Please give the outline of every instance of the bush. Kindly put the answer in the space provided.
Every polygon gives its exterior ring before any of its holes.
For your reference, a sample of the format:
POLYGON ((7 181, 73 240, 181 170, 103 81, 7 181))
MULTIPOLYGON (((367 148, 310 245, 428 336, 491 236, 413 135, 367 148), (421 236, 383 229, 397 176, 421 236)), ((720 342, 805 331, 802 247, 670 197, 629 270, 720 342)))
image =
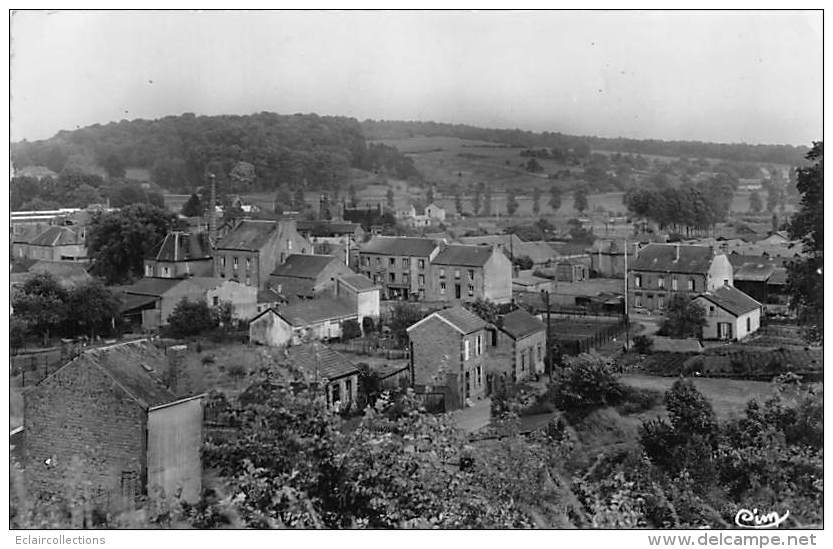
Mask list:
POLYGON ((242 364, 234 364, 229 366, 226 370, 226 372, 230 377, 235 378, 241 378, 245 376, 248 372, 246 367, 242 364))
POLYGON ((176 306, 171 314, 168 318, 168 323, 167 332, 174 337, 187 337, 197 335, 216 327, 216 318, 211 309, 206 302, 201 300, 193 301, 183 298, 176 306))
POLYGON ((651 352, 653 344, 653 339, 647 336, 643 335, 638 335, 633 338, 633 348, 636 353, 641 354, 648 354, 651 352))
POLYGON ((628 386, 623 386, 622 402, 616 409, 623 415, 638 413, 652 409, 661 403, 664 395, 659 391, 642 388, 636 388, 628 386))
POLYGON ((618 404, 622 399, 624 392, 623 388, 616 379, 612 371, 611 365, 605 362, 599 357, 587 354, 567 359, 567 366, 559 374, 549 389, 548 394, 558 409, 565 411, 588 411, 599 407, 618 404))
POLYGON ((374 333, 376 330, 376 326, 372 317, 364 317, 362 320, 362 329, 364 334, 366 335, 374 333))
POLYGON ((347 319, 342 324, 342 335, 341 337, 342 341, 345 341, 361 337, 362 334, 361 329, 357 321, 353 319, 347 319))

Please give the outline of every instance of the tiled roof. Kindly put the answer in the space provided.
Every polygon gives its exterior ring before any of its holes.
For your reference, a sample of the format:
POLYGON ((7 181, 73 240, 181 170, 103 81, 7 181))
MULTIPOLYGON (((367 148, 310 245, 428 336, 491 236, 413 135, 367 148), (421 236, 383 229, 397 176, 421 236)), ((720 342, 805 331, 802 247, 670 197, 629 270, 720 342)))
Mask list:
POLYGON ((119 294, 119 312, 123 313, 135 310, 148 308, 156 302, 159 298, 155 296, 128 294, 119 294))
POLYGON ((309 232, 311 236, 320 237, 329 237, 347 234, 352 234, 362 227, 360 224, 345 222, 346 223, 334 222, 329 222, 313 220, 299 220, 297 223, 297 229, 302 232, 309 232))
MULTIPOLYGON (((520 253, 515 249, 515 256, 523 255, 529 257, 535 264, 545 263, 552 260, 559 255, 567 255, 556 251, 554 247, 552 247, 550 243, 541 241, 535 241, 531 242, 524 242, 520 253)), ((586 253, 583 251, 578 251, 575 253, 586 253)))
POLYGON ((441 310, 434 313, 452 325, 464 334, 467 334, 485 328, 487 324, 483 319, 461 306, 457 306, 441 310))
POLYGON ((282 301, 281 295, 269 288, 261 290, 257 291, 257 303, 274 303, 282 301))
POLYGON ((204 259, 208 259, 212 258, 210 245, 208 241, 208 237, 206 233, 190 233, 178 231, 171 231, 149 252, 148 258, 160 261, 172 262, 204 259))
POLYGON ((761 304, 743 292, 731 286, 726 285, 719 288, 713 291, 701 294, 697 297, 702 297, 712 302, 736 316, 738 316, 755 310, 761 308, 761 304))
POLYGON ((492 252, 492 248, 487 246, 471 245, 456 245, 452 244, 447 246, 439 252, 431 264, 442 265, 476 267, 481 267, 490 259, 492 252))
POLYGON ((784 268, 776 268, 771 277, 767 280, 768 284, 777 285, 785 285, 787 282, 787 270, 784 268))
POLYGON ((315 279, 271 275, 269 278, 269 283, 271 287, 287 300, 294 303, 297 298, 312 298, 315 294, 315 279))
POLYGON ((508 334, 514 339, 520 339, 539 332, 545 331, 545 325, 540 319, 532 315, 523 309, 519 309, 503 316, 500 325, 501 329, 508 334))
POLYGON ((157 296, 161 296, 175 286, 186 281, 182 279, 156 278, 143 278, 133 284, 119 288, 126 293, 133 294, 157 296))
POLYGON ((436 242, 430 239, 410 237, 396 237, 376 236, 361 247, 361 253, 377 254, 399 256, 422 257, 428 257, 437 246, 436 242))
POLYGON ((293 254, 288 256, 283 264, 277 266, 272 274, 274 276, 316 279, 327 266, 334 261, 338 261, 335 256, 327 255, 311 255, 293 254))
POLYGON ((701 246, 666 244, 653 244, 648 245, 639 251, 637 257, 631 266, 632 271, 649 271, 679 273, 694 273, 705 274, 709 271, 714 255, 712 248, 701 246), (677 250, 679 250, 679 259, 676 259, 677 250))
POLYGON ((497 245, 517 256, 524 243, 516 234, 496 234, 494 235, 473 236, 461 237, 458 240, 462 243, 466 244, 485 245, 497 245))
POLYGON ((342 281, 347 285, 357 291, 371 290, 379 287, 365 276, 360 274, 347 274, 345 275, 341 275, 337 278, 342 281))
POLYGON ((293 326, 304 326, 328 320, 344 319, 353 316, 357 316, 357 312, 347 304, 337 299, 325 298, 319 298, 300 302, 295 304, 280 307, 277 312, 293 326))
POLYGON ((30 245, 43 246, 62 246, 67 245, 84 244, 83 240, 77 232, 65 226, 52 226, 32 240, 30 241, 30 245))
POLYGON ((92 280, 92 276, 88 273, 86 264, 74 262, 54 261, 38 261, 29 268, 29 274, 48 273, 54 276, 62 285, 71 286, 92 280))
MULTIPOLYGON (((175 401, 179 398, 168 390, 157 376, 167 369, 167 359, 163 352, 146 340, 140 340, 86 350, 64 366, 87 364, 98 368, 108 375, 122 390, 145 409, 175 401)), ((42 383, 51 378, 47 377, 42 383)))
POLYGON ((758 264, 760 263, 769 264, 778 267, 783 266, 785 259, 780 257, 773 257, 761 255, 742 254, 740 253, 733 252, 726 255, 732 265, 735 269, 745 264, 750 263, 758 264))
POLYGON ((261 249, 278 230, 278 223, 271 220, 258 220, 244 219, 225 236, 220 241, 217 245, 217 249, 228 249, 256 251, 261 249))
POLYGON ((220 286, 226 283, 239 284, 239 282, 219 277, 201 277, 189 277, 188 281, 204 290, 211 290, 220 286))
POLYGON ((769 279, 775 270, 775 267, 769 263, 746 263, 734 270, 734 279, 738 281, 765 281, 769 279))
POLYGON ((348 358, 324 345, 311 343, 288 347, 286 351, 286 358, 296 367, 303 371, 308 380, 314 380, 317 372, 318 379, 325 378, 332 381, 350 375, 359 374, 359 369, 348 358))

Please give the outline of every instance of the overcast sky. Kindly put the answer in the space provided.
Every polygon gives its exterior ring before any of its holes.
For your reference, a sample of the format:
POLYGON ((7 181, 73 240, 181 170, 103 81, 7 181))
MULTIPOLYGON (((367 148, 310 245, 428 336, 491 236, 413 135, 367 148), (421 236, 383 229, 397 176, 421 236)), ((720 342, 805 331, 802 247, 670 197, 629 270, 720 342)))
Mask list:
POLYGON ((300 112, 352 116, 357 118, 427 120, 589 135, 730 142, 807 144, 822 137, 822 12, 114 12, 17 12, 12 18, 12 140, 48 138, 60 130, 125 119, 152 118, 181 113, 216 114, 270 111, 286 114, 300 112))

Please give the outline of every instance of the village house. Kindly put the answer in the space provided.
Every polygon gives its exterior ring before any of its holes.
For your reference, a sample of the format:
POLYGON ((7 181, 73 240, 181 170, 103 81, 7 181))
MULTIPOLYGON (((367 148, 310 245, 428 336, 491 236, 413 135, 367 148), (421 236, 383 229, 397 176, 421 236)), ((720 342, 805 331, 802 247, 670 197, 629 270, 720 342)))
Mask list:
POLYGON ((440 223, 444 223, 446 218, 446 210, 432 202, 424 208, 424 215, 428 218, 433 222, 440 223))
POLYGON ((49 274, 57 281, 59 285, 67 289, 74 288, 94 280, 87 270, 89 265, 84 263, 66 262, 37 261, 29 265, 25 272, 12 272, 10 275, 10 285, 13 287, 21 285, 34 276, 38 274, 49 274))
POLYGON ((17 241, 13 247, 17 249, 16 257, 34 260, 78 262, 88 261, 86 242, 86 227, 56 226, 49 226, 41 233, 29 238, 27 242, 17 241))
POLYGON ((443 246, 430 263, 430 278, 426 299, 431 301, 464 302, 484 300, 499 304, 510 302, 512 297, 512 264, 503 252, 496 247, 452 244, 443 246))
POLYGON ((213 276, 213 262, 211 248, 207 233, 192 233, 180 231, 171 231, 158 243, 153 247, 144 261, 144 277, 180 278, 191 276, 213 276))
POLYGON ((171 350, 169 358, 146 339, 86 350, 24 393, 24 422, 25 476, 30 494, 62 496, 75 489, 99 503, 130 503, 138 497, 160 491, 170 497, 180 496, 187 501, 196 501, 201 494, 202 395, 181 397, 159 380, 182 359, 178 350, 171 350), (83 479, 85 486, 70 486, 74 479, 83 479))
POLYGON ((369 278, 374 284, 381 285, 384 295, 389 299, 407 299, 412 298, 425 299, 431 262, 440 249, 434 240, 423 238, 378 236, 361 246, 359 254, 359 272, 369 278))
POLYGON ((311 254, 311 245, 297 232, 295 221, 290 219, 283 219, 279 221, 243 219, 234 226, 217 244, 214 251, 214 274, 219 277, 235 280, 259 288, 265 287, 269 275, 292 254, 311 254))
MULTIPOLYGON (((608 240, 599 239, 595 241, 591 247, 586 250, 590 256, 591 263, 590 268, 597 276, 615 278, 620 278, 624 277, 625 271, 625 256, 624 241, 608 240)), ((636 255, 636 249, 639 243, 632 243, 629 247, 627 260, 632 264, 636 255)))
POLYGON ((478 245, 490 247, 496 246, 504 252, 510 260, 522 257, 527 253, 524 246, 525 242, 514 234, 490 234, 490 235, 458 237, 457 241, 462 244, 474 245, 478 245))
POLYGON ((313 253, 321 255, 334 255, 349 266, 355 267, 359 244, 364 241, 365 233, 360 224, 347 222, 315 220, 297 220, 297 231, 313 246, 313 253))
POLYGON ((740 340, 757 331, 760 327, 762 305, 738 289, 728 285, 702 293, 696 297, 694 301, 705 310, 706 324, 703 328, 703 339, 740 340))
POLYGON ((359 386, 359 369, 347 357, 324 345, 313 342, 285 348, 285 356, 288 362, 294 367, 301 371, 306 381, 313 383, 323 383, 328 407, 341 411, 345 411, 357 405, 359 386))
POLYGON ((258 289, 252 286, 248 286, 236 281, 215 277, 192 277, 188 281, 201 288, 207 305, 213 308, 225 303, 230 304, 232 320, 247 321, 257 314, 257 307, 258 289))
POLYGON ((525 270, 515 269, 512 280, 512 287, 513 293, 518 293, 522 294, 527 293, 539 294, 544 291, 549 292, 553 292, 555 287, 554 282, 550 279, 534 275, 532 270, 525 270))
POLYGON ((412 384, 417 394, 442 394, 445 410, 464 408, 470 402, 485 397, 487 392, 486 367, 487 323, 460 305, 431 314, 407 328, 410 344, 410 355, 412 384))
POLYGON ((340 299, 321 297, 313 300, 301 301, 295 304, 268 309, 255 316, 249 323, 249 339, 253 343, 276 347, 296 345, 309 341, 325 341, 342 337, 344 321, 352 320, 358 323, 358 313, 355 308, 340 299))
POLYGON ((364 318, 371 318, 376 325, 380 317, 380 288, 364 275, 351 273, 337 276, 335 280, 334 294, 336 298, 352 307, 356 311, 358 322, 364 332, 364 318))
POLYGON ((353 273, 343 261, 333 255, 308 255, 292 254, 287 257, 285 262, 277 266, 269 276, 267 286, 280 295, 289 303, 294 303, 302 299, 311 299, 325 292, 332 290, 337 275, 353 273))
POLYGON ((269 288, 265 289, 259 289, 257 293, 257 302, 255 314, 258 314, 270 308, 279 306, 280 304, 285 303, 285 298, 273 290, 269 288))
POLYGON ((133 325, 140 325, 143 330, 155 330, 168 324, 168 319, 176 306, 183 298, 193 301, 204 299, 205 290, 190 279, 143 278, 131 285, 115 287, 116 293, 122 294, 121 298, 120 315, 133 325))
POLYGON ((489 372, 494 388, 498 384, 513 383, 537 377, 545 372, 546 336, 545 323, 522 308, 498 317, 495 327, 489 328, 491 335, 489 351, 489 372))
POLYGON ((637 310, 656 312, 664 310, 671 295, 680 291, 691 298, 701 293, 714 290, 722 286, 733 284, 733 270, 731 264, 725 254, 716 254, 712 247, 672 244, 658 244, 654 243, 640 249, 636 258, 629 267, 628 280, 628 295, 630 306, 637 310))

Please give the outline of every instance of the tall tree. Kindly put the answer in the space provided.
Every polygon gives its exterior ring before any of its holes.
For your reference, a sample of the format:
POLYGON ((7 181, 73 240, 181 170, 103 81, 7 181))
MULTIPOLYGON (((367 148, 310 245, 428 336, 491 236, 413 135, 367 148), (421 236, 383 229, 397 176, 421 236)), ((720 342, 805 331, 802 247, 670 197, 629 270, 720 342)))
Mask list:
POLYGON ((111 323, 118 313, 119 301, 99 280, 95 279, 70 290, 67 299, 67 305, 72 314, 67 319, 73 324, 75 333, 87 333, 93 338, 99 330, 106 329, 108 323, 111 323))
POLYGON ((753 191, 749 197, 749 211, 754 214, 761 213, 763 205, 760 195, 757 191, 753 191))
POLYGON ((506 206, 507 212, 509 216, 514 215, 518 208, 518 203, 516 198, 515 191, 511 190, 507 191, 506 206))
POLYGON ((387 207, 392 210, 394 207, 395 203, 394 198, 394 192, 393 190, 390 186, 387 190, 386 195, 386 199, 387 207))
POLYGON ((553 211, 556 211, 560 209, 562 202, 562 194, 561 190, 557 185, 553 185, 550 190, 550 195, 549 204, 553 211))
POLYGON ((173 214, 160 208, 145 204, 133 204, 116 211, 98 214, 93 218, 88 230, 87 241, 89 253, 93 264, 92 271, 103 278, 109 283, 119 283, 142 275, 143 259, 153 246, 157 244, 174 225, 175 219, 173 214))
POLYGON ((573 194, 574 198, 574 208, 581 213, 585 212, 588 207, 588 195, 587 190, 583 188, 580 188, 575 190, 573 194))
POLYGON ((670 337, 677 338, 700 337, 702 333, 702 329, 706 322, 705 311, 696 303, 686 295, 675 293, 671 295, 668 301, 665 313, 666 318, 662 325, 662 332, 670 337))
POLYGON ((797 177, 797 188, 801 195, 799 209, 789 222, 788 229, 791 237, 802 241, 806 257, 792 261, 788 266, 788 291, 791 297, 791 306, 798 314, 800 320, 808 325, 809 329, 807 334, 810 341, 821 343, 823 339, 823 216, 823 142, 815 142, 807 157, 811 164, 798 170, 797 177))
POLYGON ((474 215, 479 215, 481 210, 483 189, 484 189, 484 184, 481 182, 476 185, 474 191, 472 195, 472 210, 474 215))
POLYGON ((348 189, 348 194, 349 204, 351 208, 357 208, 358 204, 356 185, 351 183, 348 189))
POLYGON ((532 197, 532 210, 534 215, 538 215, 540 212, 540 206, 541 190, 537 186, 533 188, 532 197))
POLYGON ((459 215, 463 213, 463 205, 462 192, 458 189, 455 193, 455 207, 456 211, 459 215))
POLYGON ((485 186, 483 196, 483 215, 488 216, 492 216, 492 195, 491 186, 485 186))
POLYGON ((27 280, 14 294, 12 299, 14 314, 25 321, 30 328, 42 334, 44 346, 48 344, 51 330, 65 321, 68 311, 66 306, 67 298, 67 292, 50 273, 38 273, 27 280))
POLYGON ((183 216, 190 217, 197 217, 203 215, 203 209, 201 201, 199 197, 195 192, 189 198, 183 205, 181 212, 183 216))

